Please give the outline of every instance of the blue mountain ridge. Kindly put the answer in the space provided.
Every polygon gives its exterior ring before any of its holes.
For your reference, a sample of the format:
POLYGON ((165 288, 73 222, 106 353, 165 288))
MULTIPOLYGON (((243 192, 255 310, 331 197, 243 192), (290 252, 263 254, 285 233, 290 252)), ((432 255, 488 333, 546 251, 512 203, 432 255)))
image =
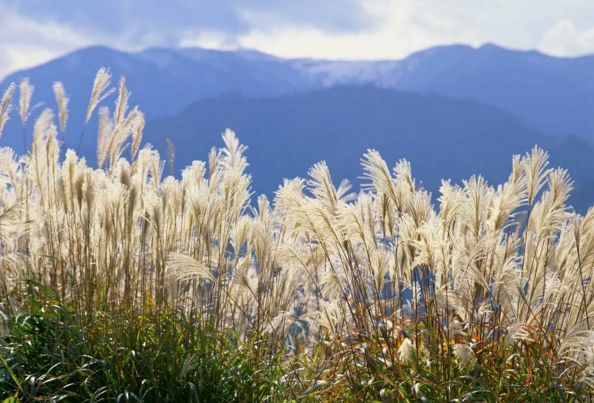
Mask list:
MULTIPOLYGON (((306 59, 284 59, 250 50, 224 51, 189 48, 176 49, 152 48, 137 52, 124 52, 100 46, 81 49, 36 67, 12 73, 0 83, 0 91, 27 76, 36 87, 33 103, 42 101, 51 106, 55 105, 51 86, 54 81, 62 81, 71 97, 68 145, 74 144, 79 138, 94 76, 101 66, 109 67, 113 75, 112 85, 116 85, 120 76, 125 75, 132 94, 131 103, 138 102, 149 119, 181 112, 187 105, 202 98, 237 92, 249 97, 266 97, 296 93, 339 85, 371 84, 383 88, 428 94, 433 93, 461 99, 470 99, 500 108, 517 116, 534 128, 551 136, 575 135, 589 141, 594 140, 594 56, 556 58, 533 51, 516 51, 487 44, 477 49, 464 45, 435 47, 415 53, 402 60, 356 61, 337 61, 306 59)), ((91 130, 85 141, 86 151, 93 152, 96 142, 96 120, 90 124, 91 130)), ((16 138, 21 132, 18 123, 13 121, 6 130, 16 138)), ((1 143, 21 148, 22 140, 4 139, 1 143)), ((113 99, 105 104, 112 106, 113 99)))
MULTIPOLYGON (((237 91, 250 96, 271 96, 310 89, 312 80, 307 75, 271 57, 265 57, 253 52, 222 52, 198 49, 150 49, 135 53, 120 52, 106 47, 91 47, 64 56, 37 67, 17 72, 5 78, 0 85, 0 90, 4 91, 11 82, 20 82, 21 78, 28 77, 35 88, 32 104, 41 101, 54 109, 56 105, 52 87, 54 81, 62 81, 70 98, 70 116, 68 124, 66 145, 75 149, 80 137, 95 75, 100 67, 108 67, 112 75, 112 87, 116 87, 120 76, 126 76, 126 85, 131 91, 131 108, 138 103, 148 119, 167 115, 179 112, 192 102, 202 98, 237 91)), ((6 128, 0 145, 12 146, 18 152, 22 151, 22 128, 15 114, 6 128)), ((97 125, 96 110, 94 119, 90 121, 84 143, 84 152, 92 159, 95 152, 97 125)), ((112 96, 102 103, 113 109, 116 96, 112 96)), ((43 108, 38 108, 32 116, 32 121, 43 108)))
POLYGON ((516 117, 502 110, 470 100, 458 100, 434 94, 423 95, 367 86, 339 86, 331 88, 272 98, 250 98, 236 95, 205 99, 193 104, 179 115, 154 119, 146 126, 144 140, 152 144, 165 158, 167 147, 166 138, 170 139, 176 148, 174 175, 196 158, 205 161, 212 146, 222 147, 221 133, 227 128, 234 130, 242 143, 247 145, 248 172, 253 175, 253 191, 271 196, 285 178, 306 177, 309 169, 318 161, 326 161, 336 184, 347 178, 358 187, 363 172, 359 161, 368 149, 377 149, 392 168, 400 158, 410 160, 414 176, 420 185, 432 192, 436 201, 441 180, 448 179, 458 183, 474 174, 481 174, 493 185, 506 181, 511 171, 512 155, 528 153, 536 145, 550 152, 550 166, 567 168, 575 181, 575 188, 570 203, 579 211, 584 212, 594 200, 594 147, 580 139, 573 137, 560 139, 547 136, 531 128, 516 117))
MULTIPOLYGON (((70 98, 70 113, 65 148, 77 148, 94 77, 100 66, 108 67, 113 74, 112 87, 123 74, 131 91, 130 106, 138 104, 149 121, 146 138, 163 151, 162 143, 166 137, 172 138, 178 149, 178 165, 206 157, 206 150, 220 142, 220 134, 226 126, 236 130, 241 140, 249 145, 256 190, 270 192, 283 177, 302 176, 313 163, 326 158, 337 176, 353 179, 361 174, 357 162, 366 148, 377 147, 392 162, 403 156, 413 162, 413 166, 428 188, 435 191, 440 177, 459 179, 481 172, 491 181, 502 181, 508 173, 512 153, 524 153, 537 143, 551 152, 553 162, 568 168, 576 180, 574 205, 584 208, 594 201, 589 189, 593 180, 590 143, 594 138, 594 57, 556 58, 533 51, 514 51, 487 44, 477 49, 464 45, 434 47, 400 60, 342 61, 303 59, 285 59, 250 50, 221 51, 192 48, 179 49, 153 48, 137 52, 124 52, 99 46, 82 49, 33 68, 15 72, 0 82, 0 91, 27 76, 36 87, 32 104, 42 101, 55 110, 52 82, 62 81, 70 98), (292 154, 274 152, 287 146, 288 138, 295 143, 292 154), (290 104, 298 113, 274 108, 290 104), (265 161, 272 161, 269 170, 257 168, 265 161), (253 109, 253 118, 242 111, 253 109), (270 177, 269 171, 277 172, 279 177, 270 177)), ((22 128, 14 112, 0 143, 22 153, 22 128)), ((95 165, 97 122, 96 115, 88 125, 82 149, 91 165, 95 165)), ((33 112, 26 131, 29 145, 33 121, 44 107, 33 112)), ((113 109, 114 95, 102 103, 113 109)))

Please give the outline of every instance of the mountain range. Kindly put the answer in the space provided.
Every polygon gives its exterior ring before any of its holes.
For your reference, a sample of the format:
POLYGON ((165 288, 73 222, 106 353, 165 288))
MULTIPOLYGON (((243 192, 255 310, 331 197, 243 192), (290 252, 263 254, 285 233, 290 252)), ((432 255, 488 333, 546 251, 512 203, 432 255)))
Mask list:
POLYGON ((285 178, 305 177, 310 167, 323 159, 328 164, 335 184, 346 178, 359 187, 362 171, 360 160, 368 149, 377 149, 391 168, 402 158, 411 162, 414 177, 420 185, 432 192, 436 201, 442 178, 458 183, 474 174, 482 174, 492 185, 506 181, 511 171, 511 155, 524 154, 537 145, 550 153, 550 166, 568 169, 576 183, 571 202, 577 210, 584 211, 594 200, 594 147, 579 138, 551 138, 539 132, 508 112, 470 100, 458 100, 434 94, 417 94, 366 86, 337 86, 330 88, 271 98, 250 98, 236 95, 204 99, 193 104, 179 115, 154 119, 146 126, 144 139, 166 155, 168 137, 175 146, 175 171, 188 165, 195 159, 205 160, 212 146, 222 147, 221 133, 227 128, 235 129, 241 142, 249 147, 246 153, 255 192, 271 196, 285 178))
MULTIPOLYGON (((594 57, 556 58, 533 51, 516 51, 488 45, 477 48, 461 45, 428 48, 401 60, 359 61, 340 61, 280 58, 254 51, 219 51, 194 48, 180 49, 154 48, 136 52, 123 52, 105 47, 91 47, 74 52, 34 68, 15 72, 0 82, 0 91, 27 76, 36 87, 32 104, 42 100, 50 107, 56 106, 51 88, 53 81, 62 81, 71 99, 66 146, 72 148, 78 144, 94 76, 101 66, 108 67, 113 74, 112 86, 122 74, 132 94, 130 104, 138 104, 148 119, 145 138, 165 154, 165 138, 171 138, 177 149, 176 162, 178 170, 195 159, 205 159, 210 146, 221 145, 220 134, 227 127, 236 131, 241 141, 249 146, 248 157, 256 191, 270 193, 287 177, 304 176, 313 163, 326 159, 336 180, 347 178, 355 181, 361 172, 358 162, 367 148, 377 148, 392 166, 400 157, 412 161, 413 173, 429 189, 436 192, 441 178, 458 181, 479 172, 494 182, 505 180, 510 170, 512 154, 525 153, 536 144, 550 151, 552 163, 569 169, 577 184, 572 203, 581 210, 594 203, 594 167, 591 161, 594 135, 594 57)), ((22 129, 15 113, 7 126, 0 144, 22 152, 22 129)), ((92 119, 83 144, 83 154, 94 163, 97 121, 92 119)), ((103 103, 113 108, 114 96, 103 103)))

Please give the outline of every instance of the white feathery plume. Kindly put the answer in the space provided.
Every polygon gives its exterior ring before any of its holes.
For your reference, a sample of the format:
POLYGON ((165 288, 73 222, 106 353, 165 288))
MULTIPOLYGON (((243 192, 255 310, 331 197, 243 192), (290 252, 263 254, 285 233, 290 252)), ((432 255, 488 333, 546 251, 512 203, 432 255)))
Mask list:
POLYGON ((190 354, 184 361, 180 373, 180 379, 184 379, 187 374, 192 371, 198 367, 198 363, 196 361, 196 357, 194 354, 190 354))
POLYGON ((97 151, 98 165, 100 168, 104 164, 108 157, 109 153, 108 143, 114 130, 114 123, 110 116, 108 107, 101 107, 99 111, 99 119, 98 142, 97 151))
POLYGON ((591 367, 594 363, 594 331, 586 329, 584 322, 573 326, 568 329, 567 334, 562 340, 562 342, 558 352, 559 356, 577 361, 579 364, 589 366, 591 367))
POLYGON ((4 240, 8 239, 12 236, 13 232, 20 232, 22 226, 22 222, 20 217, 24 209, 24 205, 19 203, 5 208, 0 215, 0 238, 4 240))
POLYGON ((459 322, 457 321, 452 321, 446 326, 445 330, 448 340, 451 340, 456 338, 456 336, 465 337, 463 338, 468 338, 468 335, 463 331, 461 326, 459 322))
POLYGON ((335 299, 328 301, 320 301, 319 308, 317 313, 316 324, 321 327, 328 329, 332 337, 336 338, 340 336, 346 323, 344 314, 344 310, 339 301, 341 300, 335 299))
POLYGON ((338 201, 338 197, 330 175, 330 173, 325 161, 317 163, 309 170, 308 174, 311 178, 307 183, 312 193, 316 199, 321 201, 326 209, 331 212, 334 212, 338 201))
POLYGON ((522 168, 522 164, 519 156, 514 156, 512 161, 512 173, 505 184, 498 186, 496 193, 493 199, 493 204, 491 208, 492 212, 492 224, 495 229, 504 228, 504 224, 513 217, 517 209, 525 205, 527 201, 527 185, 525 172, 522 168))
POLYGON ((118 160, 125 149, 126 148, 125 143, 130 136, 136 132, 137 126, 144 125, 144 116, 139 113, 138 107, 135 107, 120 123, 116 123, 108 146, 109 156, 111 160, 112 167, 117 160, 118 160))
POLYGON ((199 279, 214 281, 214 277, 209 269, 195 259, 186 255, 178 253, 170 253, 167 259, 167 263, 168 277, 173 280, 177 281, 181 281, 199 279))
POLYGON ((368 150, 368 152, 364 154, 364 159, 361 160, 362 165, 365 172, 364 177, 372 182, 366 185, 369 188, 374 189, 378 195, 385 194, 394 202, 399 211, 402 207, 400 201, 396 194, 392 177, 385 161, 382 159, 380 154, 375 150, 368 150))
POLYGON ((124 76, 121 76, 119 83, 119 91, 114 112, 114 121, 116 126, 122 124, 126 116, 128 108, 128 104, 130 93, 126 87, 126 81, 124 76))
POLYGON ((248 166, 247 161, 243 154, 248 148, 247 146, 241 144, 233 131, 229 129, 226 129, 222 136, 225 146, 222 150, 224 157, 223 161, 225 165, 229 168, 238 168, 242 172, 248 166))
POLYGON ((544 185, 550 170, 546 168, 548 164, 548 154, 542 149, 535 147, 529 155, 528 153, 523 161, 523 168, 526 174, 527 184, 527 196, 529 205, 532 205, 537 195, 544 185))
POLYGON ((510 347, 514 345, 520 341, 532 341, 530 334, 527 329, 527 326, 525 322, 517 321, 509 326, 507 330, 507 334, 505 337, 505 341, 504 343, 505 347, 510 347))
POLYGON ((467 181, 463 181, 464 185, 464 189, 467 199, 462 205, 462 218, 467 224, 473 235, 478 238, 484 229, 484 224, 491 208, 494 191, 487 183, 485 179, 481 176, 473 176, 467 181))
POLYGON ((1 101, 0 102, 0 138, 1 138, 4 126, 9 119, 9 114, 12 109, 12 103, 11 103, 16 87, 15 83, 11 83, 4 93, 1 101))
POLYGON ((116 90, 112 88, 108 90, 110 83, 111 75, 106 68, 102 67, 99 70, 95 78, 94 83, 92 89, 90 101, 87 111, 85 119, 85 125, 87 124, 94 110, 100 102, 104 100, 108 96, 110 95, 116 90))
POLYGON ((47 135, 53 120, 54 115, 51 109, 47 108, 40 115, 35 122, 33 134, 32 150, 32 154, 35 155, 39 153, 43 147, 43 142, 47 139, 47 135))
POLYGON ((31 99, 34 91, 34 86, 30 84, 29 78, 23 78, 19 85, 20 94, 19 107, 19 111, 23 127, 25 126, 29 117, 29 111, 31 99))
POLYGON ((472 349, 468 344, 462 343, 458 343, 453 345, 454 354, 456 357, 460 366, 465 367, 471 365, 476 362, 476 357, 472 349))
POLYGON ((182 170, 182 182, 184 186, 188 186, 190 184, 196 184, 201 182, 204 178, 206 171, 206 166, 205 162, 201 161, 193 161, 192 164, 182 170))
POLYGON ((442 181, 440 189, 441 195, 438 200, 440 203, 440 215, 443 220, 444 227, 448 229, 451 228, 452 224, 456 222, 465 196, 461 188, 457 185, 451 185, 450 180, 442 181))
POLYGON ((100 115, 98 161, 99 167, 102 167, 109 158, 111 162, 111 171, 125 148, 124 144, 131 135, 134 136, 133 141, 133 156, 137 152, 139 145, 142 130, 144 126, 144 115, 136 107, 126 115, 128 108, 128 101, 130 94, 125 85, 125 77, 122 76, 119 85, 119 94, 113 115, 113 119, 109 119, 106 113, 106 109, 100 108, 100 115))
POLYGON ((145 125, 145 118, 142 112, 138 111, 136 117, 135 125, 132 135, 131 160, 134 160, 136 156, 139 149, 142 138, 143 132, 145 125))
POLYGON ((336 194, 339 201, 346 203, 353 201, 357 199, 356 193, 348 193, 352 188, 351 182, 347 179, 343 179, 336 190, 336 194))
POLYGON ((406 188, 406 193, 413 193, 416 189, 416 185, 415 181, 412 177, 411 164, 407 160, 401 159, 395 166, 393 170, 395 176, 399 186, 406 188))
POLYGON ((406 363, 410 361, 413 357, 414 353, 414 346, 412 341, 408 338, 404 338, 404 339, 397 351, 399 358, 400 362, 406 363))
POLYGON ((274 333, 282 338, 286 337, 286 335, 293 325, 297 324, 300 318, 292 312, 284 311, 280 311, 277 315, 272 318, 266 326, 265 331, 269 333, 274 333))
POLYGON ((58 107, 59 119, 60 125, 60 129, 63 135, 65 135, 66 128, 68 117, 68 107, 69 99, 66 94, 63 84, 60 82, 55 82, 53 85, 53 89, 58 107))

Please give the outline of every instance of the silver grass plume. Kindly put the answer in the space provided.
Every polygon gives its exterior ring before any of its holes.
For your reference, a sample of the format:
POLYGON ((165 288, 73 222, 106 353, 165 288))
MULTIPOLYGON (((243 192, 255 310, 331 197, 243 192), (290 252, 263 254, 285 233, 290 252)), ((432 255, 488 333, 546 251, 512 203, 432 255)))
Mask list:
POLYGON ((168 279, 176 281, 181 281, 198 279, 215 280, 209 269, 201 263, 189 256, 179 253, 170 253, 167 260, 168 279))
POLYGON ((30 111, 30 104, 34 89, 34 85, 31 85, 28 78, 23 78, 19 85, 20 96, 19 103, 19 112, 21 119, 23 130, 23 154, 25 154, 27 150, 27 143, 25 129, 27 121, 29 117, 30 111))
POLYGON ((138 152, 140 145, 145 124, 145 120, 143 112, 138 111, 136 119, 136 125, 133 132, 132 137, 131 159, 134 160, 138 152))
POLYGON ((535 147, 530 154, 526 154, 526 158, 524 160, 524 168, 527 177, 528 203, 531 207, 536 196, 545 184, 546 182, 546 178, 551 169, 547 169, 548 163, 548 154, 543 150, 535 147))
POLYGON ((99 111, 99 120, 98 141, 97 152, 98 166, 101 167, 104 163, 107 158, 109 152, 108 147, 108 142, 112 133, 114 129, 114 124, 110 116, 108 107, 101 107, 99 111))
POLYGON ((334 213, 338 200, 338 196, 330 175, 330 173, 325 161, 321 162, 316 164, 309 170, 308 175, 312 178, 307 181, 308 186, 316 199, 321 200, 327 210, 334 213))
POLYGON ((385 161, 382 159, 380 154, 375 150, 368 150, 361 162, 362 165, 365 172, 364 177, 372 182, 366 185, 368 189, 373 189, 379 195, 387 195, 393 202, 398 210, 402 210, 402 206, 400 201, 396 194, 392 177, 389 169, 385 161))
POLYGON ((144 127, 144 116, 139 111, 137 106, 131 112, 127 114, 130 94, 129 90, 125 86, 126 81, 124 76, 122 76, 119 83, 119 92, 114 111, 113 122, 114 127, 108 144, 104 150, 104 158, 101 162, 101 166, 109 156, 111 159, 111 166, 112 168, 121 155, 123 151, 124 144, 130 135, 134 135, 138 133, 137 127, 144 127))
POLYGON ((30 84, 29 79, 24 77, 19 84, 20 95, 19 106, 19 111, 23 127, 26 126, 27 121, 29 117, 29 111, 31 99, 34 91, 34 86, 30 84))
POLYGON ((100 102, 113 93, 116 90, 112 88, 107 90, 111 82, 111 75, 108 69, 103 67, 99 69, 99 70, 95 78, 92 90, 90 101, 86 115, 85 120, 85 125, 87 124, 94 110, 100 102))
POLYGON ((413 357, 414 352, 413 350, 414 346, 412 342, 409 338, 404 338, 404 339, 397 351, 399 358, 400 361, 404 363, 409 362, 413 357))
POLYGON ((472 365, 476 362, 476 357, 471 347, 468 344, 460 343, 458 344, 454 344, 453 348, 454 352, 460 366, 464 367, 472 365))
POLYGON ((16 86, 14 83, 11 83, 4 93, 1 101, 0 102, 0 138, 1 138, 4 126, 9 119, 9 114, 12 109, 12 104, 11 102, 14 95, 15 90, 16 86))
POLYGON ((47 108, 40 115, 35 122, 34 130, 33 135, 32 150, 32 154, 36 156, 36 153, 40 152, 43 147, 43 141, 47 138, 48 132, 52 124, 53 117, 53 113, 51 109, 47 108))
POLYGON ((60 124, 60 129, 64 137, 65 133, 68 116, 68 107, 69 99, 66 94, 63 84, 60 82, 55 82, 53 85, 53 89, 56 99, 58 107, 59 120, 60 124))
POLYGON ((234 132, 227 128, 225 132, 222 136, 226 147, 222 149, 224 156, 224 163, 227 167, 231 168, 235 167, 242 171, 248 166, 246 159, 243 154, 249 147, 240 144, 234 132))
POLYGON ((111 82, 111 75, 106 68, 102 67, 99 70, 95 78, 93 86, 90 100, 85 119, 84 127, 82 131, 77 149, 77 154, 79 153, 82 145, 86 128, 92 113, 99 103, 115 91, 113 88, 107 89, 111 82))
POLYGON ((136 153, 142 130, 144 126, 144 115, 136 107, 126 115, 128 108, 128 101, 130 93, 125 86, 125 77, 121 77, 119 85, 119 93, 112 120, 106 114, 106 109, 101 108, 100 117, 99 144, 98 151, 98 166, 102 167, 105 162, 110 159, 112 169, 124 150, 126 141, 131 134, 133 137, 133 153, 136 153))
POLYGON ((130 93, 125 85, 126 83, 125 76, 121 76, 119 84, 119 92, 118 97, 116 101, 116 106, 114 112, 114 120, 116 125, 120 125, 123 121, 126 115, 128 108, 128 104, 130 93))
POLYGON ((504 343, 505 347, 510 347, 514 345, 520 341, 534 341, 530 338, 530 334, 527 326, 525 322, 518 321, 509 326, 507 330, 507 334, 505 338, 504 343))
POLYGON ((195 370, 198 366, 198 364, 196 361, 196 357, 194 354, 190 354, 184 361, 180 373, 180 379, 184 379, 186 375, 190 372, 195 370))
POLYGON ((13 232, 17 231, 18 233, 24 229, 23 223, 21 219, 21 215, 25 207, 20 203, 6 208, 0 214, 0 238, 5 240, 9 238, 13 232))

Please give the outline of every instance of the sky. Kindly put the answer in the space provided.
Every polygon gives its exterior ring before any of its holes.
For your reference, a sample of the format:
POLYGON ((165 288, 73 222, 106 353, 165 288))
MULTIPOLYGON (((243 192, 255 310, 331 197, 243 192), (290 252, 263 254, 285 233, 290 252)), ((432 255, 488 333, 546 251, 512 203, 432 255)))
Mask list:
POLYGON ((93 45, 107 45, 121 50, 134 51, 153 46, 183 47, 194 46, 217 49, 249 48, 283 57, 304 57, 351 60, 400 59, 412 53, 432 46, 458 43, 476 46, 489 43, 515 49, 536 49, 551 55, 571 57, 594 53, 594 0, 95 0, 0 0, 0 78, 19 69, 31 67, 82 47, 93 45))

